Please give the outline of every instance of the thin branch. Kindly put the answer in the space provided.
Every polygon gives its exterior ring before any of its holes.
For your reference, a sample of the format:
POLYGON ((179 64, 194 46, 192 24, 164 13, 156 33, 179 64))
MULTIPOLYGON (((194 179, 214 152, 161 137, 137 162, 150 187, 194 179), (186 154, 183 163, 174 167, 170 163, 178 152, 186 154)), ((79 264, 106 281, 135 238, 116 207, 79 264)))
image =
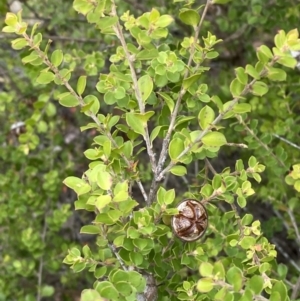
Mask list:
POLYGON ((145 201, 147 202, 148 199, 147 194, 142 183, 140 179, 137 179, 135 180, 142 194, 145 201))
POLYGON ((300 290, 300 276, 299 276, 296 283, 293 288, 293 290, 291 295, 291 299, 293 300, 297 298, 299 290, 300 290))
MULTIPOLYGON (((139 109, 142 114, 145 113, 145 104, 142 98, 142 94, 139 87, 138 82, 137 75, 135 70, 134 63, 135 58, 130 53, 127 46, 124 36, 122 28, 119 22, 118 21, 114 27, 113 25, 113 28, 121 44, 128 62, 131 74, 131 77, 133 81, 133 85, 135 93, 136 98, 139 106, 139 109)), ((152 171, 155 172, 156 168, 156 162, 155 155, 153 151, 152 146, 150 139, 147 123, 144 127, 145 132, 144 139, 146 143, 147 150, 150 160, 152 168, 152 171)), ((112 14, 113 16, 117 16, 116 7, 114 1, 112 1, 112 14)))
POLYGON ((297 149, 300 150, 300 146, 299 146, 292 142, 276 134, 272 134, 273 136, 281 140, 297 149))
POLYGON ((249 147, 245 144, 241 143, 238 144, 234 143, 227 143, 224 145, 238 147, 243 148, 247 148, 249 147))
POLYGON ((300 273, 300 267, 286 252, 273 238, 272 243, 274 243, 279 252, 283 255, 290 264, 300 273))
MULTIPOLYGON (((34 44, 33 40, 25 33, 23 33, 23 36, 26 40, 31 48, 32 49, 36 51, 39 56, 43 61, 55 74, 62 82, 69 92, 78 100, 81 107, 83 107, 85 104, 82 97, 75 92, 75 91, 69 83, 60 73, 57 67, 54 66, 50 61, 43 51, 41 51, 39 47, 34 44)), ((109 131, 106 131, 104 127, 94 113, 90 111, 88 111, 89 115, 97 125, 102 133, 105 133, 112 144, 115 148, 119 148, 118 144, 116 142, 109 131)), ((147 203, 148 199, 143 186, 139 179, 137 179, 138 185, 141 190, 142 194, 144 197, 147 203)), ((121 152, 120 155, 130 169, 132 165, 128 158, 121 152)))
POLYGON ((205 158, 205 162, 208 168, 209 168, 213 175, 216 175, 218 173, 216 171, 210 162, 207 158, 205 158))
MULTIPOLYGON (((171 119, 169 127, 166 135, 163 141, 162 148, 159 159, 158 158, 157 168, 155 171, 155 175, 151 185, 149 196, 149 202, 153 201, 157 188, 157 182, 161 181, 161 177, 159 181, 157 177, 160 174, 167 157, 168 152, 168 148, 172 132, 173 132, 176 118, 184 95, 185 95, 186 91, 182 84, 175 107, 171 115, 171 119)), ((191 67, 195 52, 197 42, 203 22, 206 15, 208 9, 211 3, 211 0, 207 0, 200 20, 198 25, 195 29, 194 40, 191 46, 190 51, 190 56, 186 67, 186 71, 184 75, 183 80, 185 80, 188 76, 190 67, 191 67)))
MULTIPOLYGON (((277 209, 273 208, 272 209, 275 214, 282 222, 286 230, 289 231, 290 229, 290 227, 286 220, 283 216, 277 209)), ((273 200, 271 198, 267 198, 271 201, 273 200)))
POLYGON ((241 37, 248 27, 249 25, 247 24, 245 24, 241 26, 237 31, 230 35, 222 41, 225 43, 232 42, 232 41, 237 39, 241 37))
POLYGON ((298 226, 296 222, 295 217, 293 213, 289 208, 287 211, 291 220, 294 230, 295 230, 296 238, 297 241, 299 246, 300 246, 300 235, 298 226))
POLYGON ((121 266, 124 271, 128 271, 128 269, 125 264, 124 262, 118 253, 117 249, 116 248, 113 244, 109 243, 108 244, 108 245, 111 250, 118 260, 121 266))
POLYGON ((259 139, 256 135, 253 130, 249 128, 242 118, 243 117, 237 116, 238 121, 242 124, 249 134, 271 155, 282 167, 287 168, 283 161, 274 154, 270 148, 259 139))

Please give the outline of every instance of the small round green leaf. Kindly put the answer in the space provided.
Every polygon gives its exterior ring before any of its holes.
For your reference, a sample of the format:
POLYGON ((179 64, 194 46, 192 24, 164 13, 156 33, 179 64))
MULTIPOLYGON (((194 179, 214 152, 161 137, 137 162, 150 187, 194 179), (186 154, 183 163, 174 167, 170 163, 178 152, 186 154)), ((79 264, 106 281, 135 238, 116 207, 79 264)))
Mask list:
POLYGON ((102 171, 98 173, 97 178, 97 183, 100 188, 104 190, 107 190, 111 188, 112 184, 112 180, 113 180, 111 175, 108 172, 102 171))
POLYGON ((207 262, 202 262, 200 266, 199 271, 201 275, 201 276, 206 277, 211 277, 212 275, 213 269, 213 265, 207 262))
POLYGON ((53 296, 53 295, 55 291, 53 286, 47 285, 43 285, 45 286, 42 286, 41 292, 41 296, 44 297, 49 297, 53 296))
POLYGON ((173 22, 173 18, 169 15, 164 15, 160 16, 158 20, 155 23, 156 26, 161 27, 163 28, 168 26, 169 25, 173 22))
POLYGON ((91 186, 83 180, 79 178, 71 176, 72 177, 67 177, 63 182, 65 185, 72 189, 79 195, 84 194, 90 191, 91 190, 91 186))
POLYGON ((267 76, 270 80, 275 81, 285 81, 287 77, 287 75, 285 71, 279 68, 270 67, 268 70, 267 76))
POLYGON ((222 133, 218 132, 209 132, 201 140, 204 145, 209 146, 213 146, 218 147, 226 144, 227 142, 225 137, 222 133))
POLYGON ((75 10, 84 15, 85 15, 89 12, 94 8, 94 4, 89 2, 90 1, 82 0, 76 0, 73 2, 73 6, 74 10, 75 10))
POLYGON ((58 99, 60 104, 63 106, 68 107, 77 107, 75 106, 79 105, 79 100, 69 92, 65 92, 57 96, 58 99))
POLYGON ((18 50, 22 49, 28 45, 28 41, 27 43, 26 39, 22 38, 17 38, 19 39, 16 39, 11 42, 12 46, 13 49, 18 50))
POLYGON ((205 129, 210 126, 213 121, 215 118, 215 114, 214 110, 210 107, 206 105, 206 106, 203 107, 199 113, 198 118, 200 127, 203 129, 205 129))
POLYGON ((135 289, 139 292, 143 292, 146 285, 146 281, 144 277, 142 275, 135 271, 131 271, 129 272, 128 273, 128 280, 135 289))
POLYGON ((145 134, 145 130, 143 121, 138 116, 133 113, 126 113, 126 121, 129 127, 135 132, 144 136, 145 134))
POLYGON ((98 282, 95 287, 97 291, 101 296, 101 297, 106 298, 110 300, 117 300, 119 296, 119 292, 118 291, 111 282, 107 281, 101 281, 103 282, 98 282))
POLYGON ((84 103, 88 106, 88 109, 86 113, 88 115, 90 111, 91 112, 96 116, 99 111, 100 107, 100 103, 97 97, 93 95, 88 95, 83 98, 84 103))
POLYGON ((237 97, 241 95, 242 92, 245 87, 245 84, 243 84, 236 78, 231 82, 230 87, 230 91, 233 97, 237 97))
POLYGON ((62 63, 63 59, 63 54, 62 50, 58 49, 54 51, 51 56, 51 60, 50 60, 52 64, 56 67, 57 67, 62 63))
POLYGON ((86 85, 86 78, 88 77, 84 76, 80 76, 77 82, 77 93, 80 95, 82 95, 85 89, 86 85))
POLYGON ((47 84, 53 81, 55 76, 53 73, 48 71, 49 72, 41 72, 37 79, 36 78, 37 83, 42 84, 47 84))
POLYGON ((249 288, 257 295, 258 295, 262 292, 264 284, 264 280, 262 276, 258 275, 254 275, 249 281, 248 284, 249 288))
POLYGON ((229 284, 233 285, 234 291, 240 291, 243 285, 243 276, 242 272, 238 267, 234 266, 230 268, 229 269, 226 274, 226 277, 229 284))
POLYGON ((17 25, 18 21, 17 15, 13 14, 15 13, 8 12, 7 14, 6 12, 5 23, 8 25, 13 27, 17 25))
POLYGON ((245 214, 241 221, 241 224, 244 226, 250 225, 253 220, 253 215, 249 214, 245 214))
POLYGON ((246 198, 243 196, 238 196, 237 201, 238 205, 242 208, 244 208, 247 204, 246 198))
POLYGON ((98 226, 94 225, 86 225, 82 227, 80 231, 80 233, 89 234, 99 234, 100 232, 100 228, 98 226))
POLYGON ((254 95, 261 96, 265 95, 268 91, 268 86, 264 82, 258 81, 256 82, 252 85, 252 92, 254 95))
POLYGON ((240 244, 243 249, 248 249, 255 245, 256 241, 256 239, 254 237, 250 236, 244 236, 240 242, 239 244, 240 244))
POLYGON ((138 82, 138 86, 141 93, 142 100, 145 102, 149 97, 151 93, 153 90, 153 83, 152 79, 149 75, 145 75, 140 78, 139 78, 138 82))
POLYGON ((242 114, 247 112, 251 112, 251 105, 248 103, 240 103, 236 104, 233 108, 233 111, 238 114, 242 114))
POLYGON ((248 74, 246 73, 244 68, 240 67, 239 67, 235 69, 235 73, 238 80, 242 85, 246 85, 248 82, 248 74))
POLYGON ((197 11, 190 9, 188 9, 181 12, 180 11, 179 17, 182 22, 188 25, 195 26, 197 26, 200 20, 200 17, 197 11))
POLYGON ((248 74, 255 79, 260 79, 260 75, 259 74, 253 66, 248 64, 247 66, 246 64, 246 73, 248 74))
POLYGON ((104 301, 104 300, 99 294, 96 290, 90 289, 86 289, 82 291, 80 299, 82 301, 104 301))
POLYGON ((177 161, 178 156, 181 154, 184 149, 184 143, 181 139, 177 138, 173 138, 175 139, 172 139, 169 145, 169 153, 171 160, 176 161, 177 161))
POLYGON ((173 166, 170 170, 171 173, 177 176, 182 176, 186 174, 187 174, 187 170, 186 167, 185 167, 181 165, 175 165, 177 166, 173 166))
POLYGON ((203 278, 198 281, 197 286, 198 291, 203 292, 201 293, 206 293, 211 291, 213 288, 214 284, 212 279, 210 278, 203 278))

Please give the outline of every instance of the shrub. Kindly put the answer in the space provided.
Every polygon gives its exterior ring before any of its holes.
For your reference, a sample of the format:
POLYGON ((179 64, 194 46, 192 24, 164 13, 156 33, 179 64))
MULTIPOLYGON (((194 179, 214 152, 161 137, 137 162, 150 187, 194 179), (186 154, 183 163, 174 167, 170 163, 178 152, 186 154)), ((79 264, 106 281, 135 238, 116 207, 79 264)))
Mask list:
MULTIPOLYGON (((88 22, 107 43, 117 44, 116 49, 108 52, 109 67, 105 67, 105 55, 96 52, 87 54, 80 50, 71 54, 46 44, 36 25, 29 29, 21 14, 7 13, 3 32, 16 34, 20 37, 12 41, 12 49, 22 50, 22 62, 28 67, 28 76, 45 90, 51 87, 52 95, 62 107, 77 108, 86 116, 80 129, 93 135, 93 143, 82 153, 90 161, 82 176, 70 175, 62 182, 76 193, 75 209, 94 213, 93 221, 81 227, 80 233, 96 236, 96 244, 86 244, 82 247, 70 245, 64 261, 76 274, 87 270, 94 278, 93 285, 88 285, 81 295, 83 301, 96 300, 288 300, 297 298, 297 287, 293 285, 300 267, 292 259, 289 276, 286 266, 277 264, 275 246, 265 237, 256 213, 251 214, 246 208, 253 203, 255 191, 259 202, 269 201, 280 216, 288 216, 289 235, 299 242, 296 210, 299 206, 296 197, 299 190, 299 167, 294 149, 290 147, 293 134, 288 139, 282 138, 290 129, 297 126, 295 114, 290 106, 294 94, 285 90, 290 72, 298 63, 291 53, 300 49, 300 41, 297 29, 277 31, 273 46, 260 45, 256 50, 256 61, 234 69, 235 74, 230 82, 224 76, 217 85, 213 80, 213 64, 222 50, 222 40, 206 29, 210 25, 204 21, 210 10, 223 8, 218 5, 229 1, 206 1, 205 5, 196 8, 191 1, 177 1, 169 7, 172 14, 156 8, 135 17, 120 4, 118 10, 115 1, 102 1, 74 0, 74 10, 85 16, 88 22), (181 37, 176 36, 177 25, 190 33, 181 37), (102 70, 97 82, 90 84, 98 70, 102 70), (231 156, 235 152, 237 159, 223 160, 219 157, 231 156), (194 234, 203 235, 207 225, 207 231, 202 239, 194 240, 194 234), (190 200, 181 208, 176 208, 182 199, 190 200), (206 209, 196 208, 198 200, 206 209), (287 174, 291 164, 294 170, 287 174)), ((37 112, 26 121, 26 132, 20 136, 20 150, 15 150, 13 164, 20 165, 39 145, 39 138, 35 131, 46 133, 50 140, 56 130, 55 113, 48 113, 49 120, 44 121, 44 110, 57 110, 55 106, 43 92, 35 104, 37 112), (15 157, 20 156, 20 162, 15 157)), ((47 202, 40 204, 47 198, 57 198, 62 162, 54 169, 55 155, 48 163, 46 158, 53 150, 54 144, 37 157, 48 164, 41 184, 26 184, 26 192, 18 202, 34 198, 31 216, 37 215, 42 219, 49 211, 47 202), (39 186, 41 190, 34 191, 31 185, 39 186)), ((20 238, 26 252, 38 258, 45 242, 27 224, 20 238)), ((70 214, 68 205, 53 211, 46 227, 57 231, 70 214)), ((34 263, 16 261, 8 268, 14 267, 14 273, 28 274, 34 270, 34 263)), ((38 174, 39 169, 28 161, 25 172, 29 181, 38 174)), ((260 1, 252 1, 255 14, 259 15, 263 9, 260 1)), ((247 12, 248 24, 264 21, 247 12)), ((240 10, 239 6, 229 4, 232 13, 240 10)), ((57 248, 62 240, 57 235, 54 239, 57 248)), ((7 188, 12 186, 4 177, 2 181, 7 188)), ((230 26, 220 17, 219 25, 230 26)), ((26 206, 21 207, 24 214, 28 214, 26 206)), ((10 169, 5 178, 13 177, 10 169)), ((44 288, 39 281, 39 293, 44 288)), ((22 229, 22 224, 11 229, 22 229)), ((16 201, 16 196, 6 196, 16 201)))

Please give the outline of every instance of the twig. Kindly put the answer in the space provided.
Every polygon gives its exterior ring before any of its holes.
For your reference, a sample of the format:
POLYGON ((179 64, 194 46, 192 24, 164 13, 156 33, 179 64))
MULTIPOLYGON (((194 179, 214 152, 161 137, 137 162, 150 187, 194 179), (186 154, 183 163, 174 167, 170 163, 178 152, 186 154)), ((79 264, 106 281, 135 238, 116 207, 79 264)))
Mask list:
POLYGON ((273 136, 283 141, 297 149, 300 150, 300 146, 299 146, 292 142, 276 134, 272 134, 273 136))
MULTIPOLYGON (((41 51, 39 47, 35 45, 29 36, 25 33, 23 33, 23 37, 25 38, 28 43, 29 46, 36 51, 39 56, 43 61, 55 74, 62 82, 69 92, 78 100, 81 107, 83 107, 85 104, 82 97, 75 92, 75 91, 66 79, 62 76, 61 75, 57 67, 54 66, 50 61, 43 51, 41 51)), ((97 125, 101 131, 101 132, 105 133, 110 141, 115 148, 118 148, 118 145, 112 136, 110 132, 105 130, 105 129, 97 117, 93 112, 89 111, 88 110, 89 115, 97 125)), ((138 185, 146 202, 148 201, 147 195, 142 184, 139 179, 137 179, 138 185)), ((120 155, 130 169, 132 167, 131 163, 125 155, 121 152, 120 155)))
MULTIPOLYGON (((169 127, 166 135, 163 141, 161 153, 160 154, 155 172, 154 178, 151 185, 149 196, 149 200, 150 204, 153 200, 157 189, 157 184, 162 178, 158 179, 158 175, 160 174, 168 154, 168 148, 172 132, 173 132, 176 118, 181 104, 182 99, 186 92, 182 84, 174 110, 171 114, 171 119, 169 127)), ((208 9, 211 3, 211 0, 207 0, 200 20, 198 25, 195 29, 194 40, 191 46, 190 51, 190 56, 186 67, 186 71, 184 75, 183 80, 184 80, 188 77, 190 68, 194 57, 196 45, 204 19, 206 15, 208 9)))
POLYGON ((245 24, 243 25, 235 32, 223 40, 224 43, 232 42, 232 41, 237 39, 241 37, 248 27, 248 24, 245 24))
POLYGON ((274 239, 272 241, 275 245, 278 250, 287 260, 300 274, 300 266, 298 266, 298 265, 285 251, 274 239))
POLYGON ((249 147, 245 144, 241 143, 238 144, 234 143, 226 143, 227 146, 231 146, 243 148, 247 148, 249 147))
POLYGON ((241 116, 236 116, 236 117, 240 123, 241 124, 242 124, 249 134, 261 145, 264 149, 268 151, 268 152, 282 167, 286 168, 286 166, 282 161, 282 160, 275 155, 269 148, 269 147, 260 140, 256 135, 253 130, 249 128, 242 118, 241 116))
POLYGON ((291 295, 291 299, 293 300, 297 298, 299 290, 300 290, 300 276, 299 276, 296 283, 293 288, 293 290, 291 295))
POLYGON ((287 211, 291 220, 294 230, 295 230, 296 238, 297 241, 299 246, 300 246, 300 236, 299 229, 294 216, 293 212, 289 209, 287 211))
POLYGON ((111 250, 118 260, 120 264, 124 271, 128 271, 128 268, 126 266, 124 262, 118 253, 116 248, 113 244, 109 243, 108 244, 108 245, 111 250))
MULTIPOLYGON (((277 209, 273 208, 272 207, 274 214, 275 212, 275 214, 282 222, 286 230, 289 231, 290 227, 286 220, 283 216, 277 209)), ((271 201, 271 200, 269 197, 268 199, 271 201)))
POLYGON ((207 166, 213 174, 214 175, 218 174, 217 173, 216 171, 210 162, 207 158, 205 158, 205 162, 207 166))
MULTIPOLYGON (((114 27, 113 25, 113 28, 117 36, 120 41, 129 65, 132 80, 136 98, 139 106, 139 109, 142 114, 145 113, 145 105, 142 98, 142 94, 139 88, 138 83, 137 75, 135 70, 134 63, 133 63, 135 58, 129 52, 124 36, 123 31, 121 27, 119 22, 118 21, 114 27)), ((152 171, 155 172, 156 168, 156 162, 155 155, 153 151, 151 141, 150 143, 150 138, 147 123, 144 127, 145 132, 144 139, 146 143, 147 150, 150 160, 152 168, 152 171)), ((117 16, 116 8, 115 3, 116 2, 112 1, 112 14, 113 16, 117 16)))

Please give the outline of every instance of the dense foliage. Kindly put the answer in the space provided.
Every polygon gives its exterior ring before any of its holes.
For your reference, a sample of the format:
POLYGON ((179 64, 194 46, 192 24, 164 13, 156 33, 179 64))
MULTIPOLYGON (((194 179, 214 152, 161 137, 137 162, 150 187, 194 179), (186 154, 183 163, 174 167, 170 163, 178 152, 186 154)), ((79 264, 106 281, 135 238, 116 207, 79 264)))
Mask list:
MULTIPOLYGON (((2 126, 0 160, 2 166, 0 204, 1 237, 0 300, 74 300, 80 296, 82 301, 103 300, 282 300, 300 300, 300 211, 299 112, 298 102, 299 76, 297 57, 300 46, 297 24, 300 13, 300 5, 292 1, 234 0, 194 1, 182 0, 141 2, 137 1, 97 0, 53 1, 47 7, 40 1, 29 0, 0 6, 3 17, 0 54, 0 118, 2 126), (188 223, 187 214, 176 207, 184 198, 198 200, 206 209, 209 222, 174 230, 174 215, 188 223), (201 230, 208 229, 201 239, 187 242, 179 238, 201 230)), ((201 218, 190 201, 193 218, 201 218)))

